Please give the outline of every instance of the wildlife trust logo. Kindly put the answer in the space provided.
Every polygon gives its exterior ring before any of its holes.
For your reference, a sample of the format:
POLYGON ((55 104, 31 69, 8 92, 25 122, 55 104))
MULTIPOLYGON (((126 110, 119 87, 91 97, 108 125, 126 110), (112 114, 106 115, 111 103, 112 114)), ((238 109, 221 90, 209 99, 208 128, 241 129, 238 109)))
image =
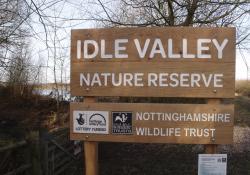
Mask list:
POLYGON ((112 112, 112 133, 115 134, 132 134, 132 112, 122 112, 118 111, 116 112, 112 112))
POLYGON ((74 123, 73 121, 74 128, 74 132, 77 133, 84 133, 103 134, 108 134, 108 130, 109 126, 108 124, 109 116, 109 112, 107 111, 74 111, 73 114, 74 123))

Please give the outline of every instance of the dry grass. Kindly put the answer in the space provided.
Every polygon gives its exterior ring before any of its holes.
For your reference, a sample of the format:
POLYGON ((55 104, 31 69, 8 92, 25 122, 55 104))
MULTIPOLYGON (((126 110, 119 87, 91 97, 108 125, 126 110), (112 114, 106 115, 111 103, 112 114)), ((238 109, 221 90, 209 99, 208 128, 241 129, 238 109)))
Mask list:
POLYGON ((236 93, 238 93, 240 95, 250 97, 250 81, 244 80, 240 80, 236 81, 236 93))

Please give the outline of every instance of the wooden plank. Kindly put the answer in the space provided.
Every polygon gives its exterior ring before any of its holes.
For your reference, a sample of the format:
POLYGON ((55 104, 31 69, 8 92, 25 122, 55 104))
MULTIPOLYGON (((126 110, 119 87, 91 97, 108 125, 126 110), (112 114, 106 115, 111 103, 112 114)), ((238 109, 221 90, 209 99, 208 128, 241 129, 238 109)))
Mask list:
POLYGON ((97 141, 126 142, 151 143, 173 143, 196 144, 232 144, 233 128, 234 105, 202 104, 151 104, 139 103, 141 104, 117 103, 71 103, 70 110, 71 115, 70 122, 71 130, 70 137, 74 140, 97 141), (80 133, 74 132, 73 120, 76 122, 73 118, 73 111, 108 111, 109 130, 107 134, 80 133), (132 132, 128 134, 125 133, 119 134, 112 132, 113 122, 112 112, 132 112, 132 132), (175 117, 171 117, 172 121, 169 121, 166 116, 171 114, 177 116, 188 116, 188 114, 195 116, 205 114, 209 115, 218 114, 228 115, 227 123, 225 120, 217 122, 213 121, 196 121, 188 120, 184 121, 184 119, 177 121, 175 117), (150 128, 150 133, 153 133, 154 127, 157 133, 162 128, 163 133, 161 137, 159 133, 154 136, 145 135, 145 134, 148 129, 144 132, 144 135, 139 134, 139 128, 150 128), (178 134, 169 136, 162 136, 167 135, 165 131, 170 128, 179 128, 180 136, 178 134), (209 129, 209 135, 204 135, 198 136, 196 132, 195 136, 192 131, 205 131, 201 129, 209 129), (143 113, 145 117, 141 119, 138 116, 142 115, 143 113), (164 113, 165 118, 161 118, 164 113), (214 132, 214 136, 212 136, 212 132, 214 132))
POLYGON ((147 63, 136 62, 122 63, 117 62, 93 63, 88 62, 86 63, 72 63, 71 82, 71 94, 75 96, 123 96, 146 97, 193 97, 216 98, 234 98, 235 78, 234 71, 235 67, 234 63, 214 63, 210 62, 205 64, 201 62, 194 63, 190 62, 185 62, 185 64, 181 64, 178 62, 172 62, 171 64, 147 63), (110 73, 106 81, 100 73, 110 73), (129 83, 125 80, 129 76, 133 77, 132 78, 129 83), (215 83, 215 76, 219 76, 218 81, 219 82, 215 83), (194 82, 198 75, 199 80, 196 84, 194 82), (99 77, 95 78, 94 79, 94 75, 99 77), (89 81, 84 79, 88 79, 89 75, 89 81), (183 78, 184 75, 187 78, 183 78), (184 82, 183 79, 187 79, 184 82))
MULTIPOLYGON (((98 29, 82 29, 72 30, 71 35, 71 61, 74 62, 89 61, 94 62, 105 61, 109 62, 118 61, 136 61, 155 62, 162 61, 167 62, 172 60, 187 61, 223 62, 235 62, 235 28, 207 28, 198 27, 200 28, 186 27, 161 27, 159 28, 155 27, 145 28, 120 28, 98 29), (228 39, 228 43, 223 50, 223 60, 217 60, 218 52, 213 42, 204 45, 210 48, 204 53, 211 54, 212 59, 197 59, 197 39, 215 39, 221 44, 224 39, 228 39), (99 51, 97 55, 94 59, 84 59, 83 52, 83 45, 85 40, 95 40, 98 44, 99 51), (154 43, 154 39, 160 39, 166 54, 166 58, 164 60, 161 54, 155 54, 155 56, 150 59, 150 53, 154 43), (127 54, 127 58, 117 58, 115 55, 115 43, 114 45, 116 39, 127 39, 128 42, 120 45, 126 48, 120 52, 123 54, 127 54), (145 57, 144 55, 142 59, 139 55, 135 43, 134 39, 138 39, 141 49, 143 49, 145 45, 146 40, 149 39, 150 41, 146 50, 145 57), (168 39, 172 39, 173 53, 177 54, 181 54, 181 59, 170 59, 168 53, 169 50, 168 45, 168 39), (183 39, 187 39, 187 52, 190 54, 194 54, 196 55, 194 59, 184 58, 183 45, 183 39), (113 55, 114 58, 109 58, 103 59, 103 56, 101 56, 101 40, 105 40, 105 49, 104 51, 106 55, 113 55), (82 42, 81 45, 81 55, 80 59, 77 59, 77 42, 78 40, 82 42)), ((94 48, 92 47, 87 48, 90 53, 94 52, 94 48)))
MULTIPOLYGON (((215 144, 207 144, 209 145, 205 145, 205 153, 208 154, 215 154, 217 151, 217 146, 219 145, 215 144)), ((219 104, 221 103, 220 99, 207 99, 207 103, 210 104, 214 105, 219 104)))
MULTIPOLYGON (((75 96, 124 96, 147 97, 191 97, 214 98, 234 98, 235 64, 235 28, 203 28, 181 27, 172 27, 170 28, 129 28, 95 29, 90 29, 72 30, 71 41, 71 94, 75 96), (103 73, 114 73, 118 76, 119 73, 133 73, 143 73, 143 79, 136 81, 143 85, 128 84, 116 85, 112 84, 109 77, 107 85, 103 82, 105 78, 101 77, 102 84, 98 83, 96 78, 92 85, 87 83, 80 85, 80 80, 84 79, 79 77, 81 73, 87 75, 89 73, 92 78, 94 73, 100 74, 103 73), (179 78, 184 74, 192 74, 188 77, 196 76, 195 74, 199 74, 198 79, 202 79, 202 72, 206 78, 200 85, 195 84, 191 85, 191 78, 187 78, 186 85, 182 86, 181 83, 185 77, 175 79, 169 75, 177 73, 179 78), (223 74, 223 78, 219 78, 223 87, 217 87, 211 84, 217 78, 212 78, 208 86, 204 87, 204 82, 208 81, 208 74, 223 74), (150 72, 158 75, 156 85, 148 85, 149 79, 147 76, 150 72), (92 46, 84 46, 85 40, 92 40, 97 43, 96 49, 92 46), (119 39, 126 39, 128 42, 122 44, 120 49, 114 44, 119 39), (87 51, 90 54, 96 51, 97 55, 89 59, 83 56, 87 51), (160 73, 166 73, 170 76, 164 76, 160 86, 160 73), (170 51, 174 54, 180 54, 180 58, 171 58, 170 51), (197 41, 201 39, 206 39, 207 41, 199 45, 197 41), (225 47, 219 51, 218 45, 222 46, 225 40, 225 47), (172 86, 170 81, 174 82, 178 81, 179 85, 172 86), (189 54, 193 54, 194 58, 185 58, 189 54), (172 47, 170 48, 169 39, 172 39, 172 47), (101 42, 105 42, 105 48, 101 46, 101 42), (202 58, 202 54, 206 57, 208 55, 212 58, 202 58), (145 45, 145 54, 139 53, 143 51, 145 45), (122 55, 127 55, 123 58, 118 57, 122 55), (183 45, 185 39, 187 47, 183 45), (104 58, 108 55, 113 58, 104 58), (150 41, 147 46, 146 41, 150 41), (134 44, 138 41, 139 45, 134 44)), ((133 83, 136 78, 133 75, 132 79, 133 83)))
POLYGON ((26 164, 22 165, 16 169, 9 172, 3 175, 14 175, 25 172, 26 171, 31 168, 32 165, 30 164, 26 164))
POLYGON ((44 175, 49 175, 49 143, 47 138, 49 133, 48 134, 48 130, 45 128, 40 128, 39 133, 39 141, 40 147, 39 145, 40 150, 42 171, 44 175))
POLYGON ((98 142, 94 142, 86 141, 84 143, 85 158, 86 174, 87 175, 98 175, 98 142))
POLYGON ((205 145, 205 153, 208 154, 216 154, 218 145, 216 144, 207 144, 209 145, 205 145))
POLYGON ((5 151, 17 149, 17 148, 22 147, 26 145, 27 145, 27 141, 23 140, 21 141, 20 141, 16 143, 11 143, 11 144, 0 148, 0 152, 5 152, 5 151))
MULTIPOLYGON (((85 174, 88 175, 98 175, 98 142, 91 142, 87 140, 84 143, 84 148, 85 166, 85 174)), ((87 103, 91 104, 95 102, 96 99, 93 97, 86 97, 85 99, 84 97, 84 102, 83 104, 87 103)))

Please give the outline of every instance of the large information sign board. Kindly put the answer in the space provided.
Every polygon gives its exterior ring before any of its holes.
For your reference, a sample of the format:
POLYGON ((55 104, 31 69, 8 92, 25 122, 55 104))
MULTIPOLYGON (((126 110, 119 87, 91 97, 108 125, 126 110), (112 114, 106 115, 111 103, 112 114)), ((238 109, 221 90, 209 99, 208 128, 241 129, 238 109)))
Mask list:
POLYGON ((228 144, 232 143, 234 112, 234 105, 204 104, 167 104, 121 103, 70 103, 70 109, 71 119, 70 123, 71 129, 71 139, 76 140, 94 141, 131 142, 154 143, 174 143, 197 144, 228 144))
POLYGON ((88 29, 72 30, 71 39, 71 94, 75 96, 122 96, 145 97, 191 97, 214 98, 234 98, 235 66, 235 28, 210 28, 172 27, 170 28, 121 28, 99 29, 88 29))

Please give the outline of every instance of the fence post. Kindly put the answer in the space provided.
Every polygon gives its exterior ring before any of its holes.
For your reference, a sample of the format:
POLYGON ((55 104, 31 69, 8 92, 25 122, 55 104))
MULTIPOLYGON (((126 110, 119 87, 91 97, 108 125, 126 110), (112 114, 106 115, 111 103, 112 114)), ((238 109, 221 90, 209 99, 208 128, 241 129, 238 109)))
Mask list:
POLYGON ((30 133, 28 144, 30 155, 30 159, 32 166, 31 171, 32 173, 30 174, 41 175, 42 175, 42 170, 41 163, 42 163, 40 150, 39 137, 39 133, 38 131, 34 131, 30 133))
POLYGON ((48 132, 47 128, 40 128, 39 131, 39 135, 40 151, 41 158, 40 161, 41 159, 42 170, 42 174, 45 175, 49 175, 49 171, 48 167, 49 163, 48 156, 48 140, 46 139, 48 136, 48 132))

